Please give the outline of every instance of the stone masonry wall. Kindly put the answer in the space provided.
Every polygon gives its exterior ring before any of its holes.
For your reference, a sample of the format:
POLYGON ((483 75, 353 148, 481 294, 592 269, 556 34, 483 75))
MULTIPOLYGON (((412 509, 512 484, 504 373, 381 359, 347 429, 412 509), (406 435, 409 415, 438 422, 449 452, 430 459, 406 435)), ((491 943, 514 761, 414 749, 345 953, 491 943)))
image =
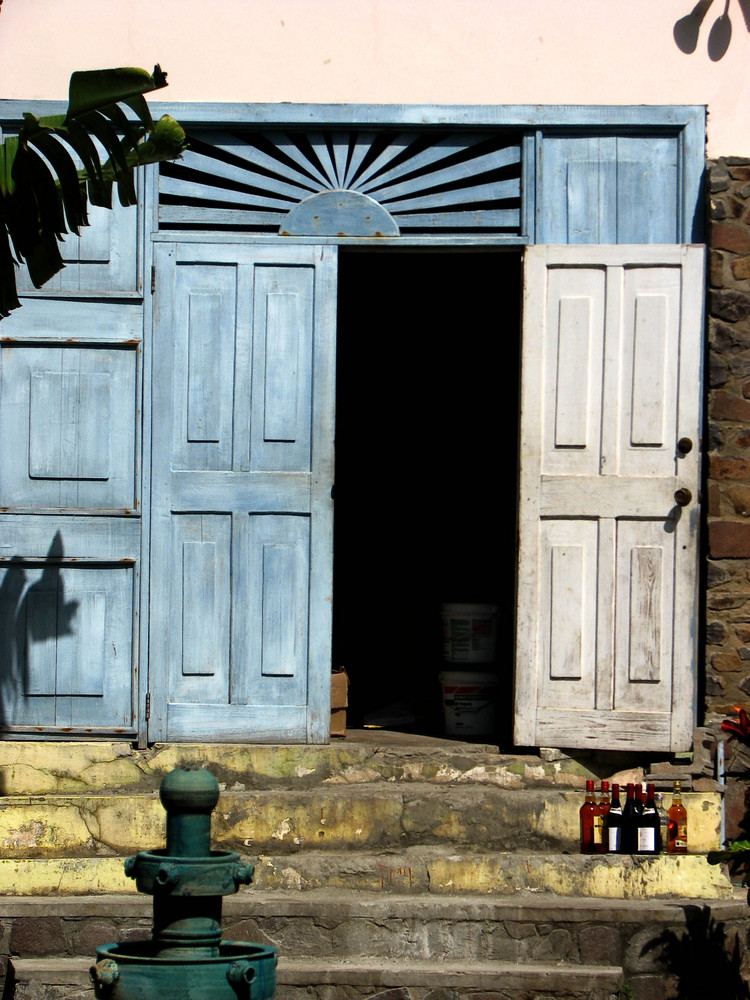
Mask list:
POLYGON ((708 164, 709 207, 708 212, 709 271, 708 320, 708 409, 704 443, 707 451, 707 559, 705 704, 708 721, 731 714, 735 704, 750 710, 750 158, 726 157, 708 164))

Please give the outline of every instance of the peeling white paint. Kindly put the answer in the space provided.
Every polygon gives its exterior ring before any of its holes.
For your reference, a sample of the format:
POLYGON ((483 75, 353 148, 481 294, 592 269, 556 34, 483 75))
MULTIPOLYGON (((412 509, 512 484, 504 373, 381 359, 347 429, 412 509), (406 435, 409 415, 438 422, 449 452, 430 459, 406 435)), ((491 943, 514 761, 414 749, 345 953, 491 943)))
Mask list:
POLYGON ((291 831, 291 823, 288 818, 283 820, 277 830, 271 833, 271 837, 278 840, 283 840, 291 831))

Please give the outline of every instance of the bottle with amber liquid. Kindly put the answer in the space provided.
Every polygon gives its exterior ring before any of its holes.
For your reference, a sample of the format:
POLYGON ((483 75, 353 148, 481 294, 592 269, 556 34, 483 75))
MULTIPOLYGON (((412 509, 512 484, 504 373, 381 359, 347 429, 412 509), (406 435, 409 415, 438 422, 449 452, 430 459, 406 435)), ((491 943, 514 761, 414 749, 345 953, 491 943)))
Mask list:
POLYGON ((580 820, 581 854, 600 854, 604 852, 604 846, 602 832, 602 820, 601 811, 596 801, 593 780, 586 780, 586 787, 585 800, 580 809, 580 820))
POLYGON ((674 781, 674 787, 671 806, 668 812, 668 854, 687 854, 687 815, 686 810, 682 802, 681 785, 680 781, 674 781))
POLYGON ((612 795, 610 807, 605 822, 605 845, 607 853, 621 853, 622 816, 623 812, 622 806, 620 800, 620 787, 618 783, 613 783, 612 788, 612 795))

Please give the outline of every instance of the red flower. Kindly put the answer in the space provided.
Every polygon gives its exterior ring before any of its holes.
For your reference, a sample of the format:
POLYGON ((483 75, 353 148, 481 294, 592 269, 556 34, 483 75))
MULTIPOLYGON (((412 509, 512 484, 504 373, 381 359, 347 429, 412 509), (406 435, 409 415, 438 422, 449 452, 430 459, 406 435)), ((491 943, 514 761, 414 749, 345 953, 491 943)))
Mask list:
POLYGON ((744 709, 735 706, 734 710, 737 714, 737 719, 727 719, 722 722, 721 727, 722 731, 729 732, 731 738, 738 737, 744 741, 750 743, 750 718, 744 709))

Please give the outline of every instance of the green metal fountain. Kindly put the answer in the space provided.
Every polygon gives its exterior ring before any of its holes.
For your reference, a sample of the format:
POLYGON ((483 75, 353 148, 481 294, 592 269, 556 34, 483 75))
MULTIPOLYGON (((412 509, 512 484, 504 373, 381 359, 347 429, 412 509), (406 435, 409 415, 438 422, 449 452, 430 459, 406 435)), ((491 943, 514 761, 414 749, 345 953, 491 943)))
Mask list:
POLYGON ((232 894, 252 880, 253 866, 242 861, 237 853, 210 849, 210 816, 218 801, 219 791, 215 778, 205 769, 175 769, 163 778, 159 794, 167 815, 167 841, 165 850, 142 851, 125 862, 126 875, 135 879, 138 891, 153 895, 153 929, 151 941, 104 944, 97 949, 97 961, 90 971, 97 997, 107 1000, 270 1000, 275 994, 276 949, 256 943, 221 941, 221 896, 232 894))

